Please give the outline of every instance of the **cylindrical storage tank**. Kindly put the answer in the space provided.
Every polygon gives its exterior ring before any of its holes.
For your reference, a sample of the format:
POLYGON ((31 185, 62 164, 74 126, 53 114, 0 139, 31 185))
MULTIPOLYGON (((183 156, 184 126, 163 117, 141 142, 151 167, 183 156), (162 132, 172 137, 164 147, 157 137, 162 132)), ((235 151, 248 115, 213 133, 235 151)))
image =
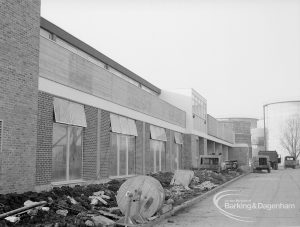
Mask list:
POLYGON ((283 158, 290 154, 283 147, 281 142, 288 120, 294 118, 300 117, 300 101, 286 101, 282 102, 271 103, 264 105, 264 116, 265 132, 265 136, 266 150, 276 150, 282 158, 281 166, 283 163, 283 158))
MULTIPOLYGON (((148 218, 154 215, 162 206, 164 202, 165 198, 164 190, 162 186, 159 181, 152 177, 148 176, 144 176, 140 175, 142 176, 137 176, 129 179, 123 183, 118 191, 116 199, 117 199, 118 206, 123 214, 125 214, 127 207, 127 203, 128 199, 127 195, 127 191, 136 195, 138 191, 141 191, 140 201, 132 202, 131 205, 129 214, 131 216, 135 215, 138 209, 143 218, 148 218)), ((137 198, 133 198, 134 200, 137 198)))

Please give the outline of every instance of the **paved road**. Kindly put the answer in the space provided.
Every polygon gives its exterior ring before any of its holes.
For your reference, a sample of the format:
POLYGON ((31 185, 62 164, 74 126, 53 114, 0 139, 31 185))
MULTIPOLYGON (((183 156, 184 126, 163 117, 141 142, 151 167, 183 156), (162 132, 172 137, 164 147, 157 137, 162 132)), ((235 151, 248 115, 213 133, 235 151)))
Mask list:
POLYGON ((231 226, 253 226, 257 227, 262 226, 300 226, 300 169, 272 170, 270 174, 265 172, 257 173, 252 173, 242 178, 231 184, 217 193, 201 201, 197 204, 182 211, 166 220, 158 226, 183 226, 187 227, 192 226, 231 226), (219 210, 215 204, 221 208, 219 210), (226 191, 228 190, 237 190, 235 191, 226 191))

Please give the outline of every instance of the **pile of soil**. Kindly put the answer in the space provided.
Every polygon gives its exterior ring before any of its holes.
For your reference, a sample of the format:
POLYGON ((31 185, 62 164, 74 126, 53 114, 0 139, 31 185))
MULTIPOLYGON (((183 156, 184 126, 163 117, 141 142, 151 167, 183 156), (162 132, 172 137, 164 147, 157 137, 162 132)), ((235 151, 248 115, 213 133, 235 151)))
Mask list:
MULTIPOLYGON (((36 214, 31 216, 26 213, 21 215, 21 220, 17 223, 13 224, 7 221, 1 221, 0 226, 46 226, 48 227, 53 226, 57 227, 62 226, 85 226, 84 224, 88 217, 87 213, 93 213, 97 214, 97 210, 107 211, 112 207, 117 207, 116 196, 118 190, 125 179, 120 180, 113 180, 105 184, 93 184, 85 186, 81 186, 77 185, 74 187, 65 186, 53 188, 51 191, 46 191, 38 193, 36 192, 28 192, 21 194, 11 193, 13 194, 0 194, 0 213, 4 213, 16 209, 23 207, 25 201, 30 200, 34 202, 47 201, 48 203, 49 211, 38 210, 36 214), (100 203, 93 206, 89 197, 93 195, 93 192, 104 191, 104 194, 110 197, 110 199, 106 199, 107 205, 100 203), (68 215, 65 217, 55 212, 58 210, 68 210, 68 215), (73 204, 67 196, 74 198, 78 204, 73 204)), ((121 212, 116 214, 121 215, 121 212)))
POLYGON ((167 188, 170 187, 170 183, 174 175, 174 173, 170 172, 160 172, 156 173, 152 173, 148 175, 156 179, 160 182, 163 187, 163 188, 167 188))
MULTIPOLYGON (((34 202, 46 201, 49 203, 45 206, 50 207, 49 211, 37 210, 37 213, 33 214, 24 213, 20 215, 21 219, 19 222, 14 224, 4 220, 0 220, 0 226, 36 226, 40 227, 81 226, 86 226, 85 222, 90 219, 91 214, 97 215, 101 214, 100 211, 108 212, 117 216, 122 216, 120 210, 116 209, 109 209, 118 207, 116 200, 117 192, 126 179, 119 179, 117 180, 112 180, 105 184, 93 184, 85 186, 76 185, 75 187, 64 186, 60 187, 56 187, 51 190, 38 193, 36 192, 28 192, 21 194, 12 193, 10 194, 0 195, 0 214, 23 207, 25 201, 30 200, 34 202), (103 191, 105 195, 111 197, 105 200, 107 204, 99 203, 95 205, 91 205, 91 200, 88 196, 92 196, 94 192, 103 191), (67 210, 68 214, 65 216, 56 213, 57 210, 67 210), (77 204, 72 203, 71 198, 77 202, 77 204)), ((184 202, 205 192, 205 190, 202 190, 196 187, 203 182, 208 181, 218 185, 223 183, 239 175, 239 173, 234 171, 228 172, 217 173, 207 170, 194 170, 194 177, 190 185, 189 184, 190 189, 179 186, 169 185, 174 175, 172 172, 161 172, 152 174, 148 174, 160 182, 165 191, 165 202, 172 201, 173 206, 181 204, 184 202)), ((113 220, 118 220, 110 216, 106 216, 113 220)))

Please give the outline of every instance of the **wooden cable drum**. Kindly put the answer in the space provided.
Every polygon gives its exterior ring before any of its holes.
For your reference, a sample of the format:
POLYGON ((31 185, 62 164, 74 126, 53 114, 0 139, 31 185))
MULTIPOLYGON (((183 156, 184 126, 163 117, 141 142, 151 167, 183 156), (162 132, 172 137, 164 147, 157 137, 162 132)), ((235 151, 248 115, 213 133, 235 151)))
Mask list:
POLYGON ((144 176, 140 175, 142 176, 137 176, 129 179, 122 184, 118 192, 116 197, 119 208, 124 215, 127 208, 128 200, 127 191, 134 194, 131 205, 129 215, 132 216, 137 215, 139 210, 141 216, 144 218, 148 218, 154 215, 162 206, 164 202, 165 197, 164 190, 162 186, 159 181, 152 177, 148 176, 144 176), (140 201, 137 201, 138 196, 137 195, 139 190, 141 192, 140 201))

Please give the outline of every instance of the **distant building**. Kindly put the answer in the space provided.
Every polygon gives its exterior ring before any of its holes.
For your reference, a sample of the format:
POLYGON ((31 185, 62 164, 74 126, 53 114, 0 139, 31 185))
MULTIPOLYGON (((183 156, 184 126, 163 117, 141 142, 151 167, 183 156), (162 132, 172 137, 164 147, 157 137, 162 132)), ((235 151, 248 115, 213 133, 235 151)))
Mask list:
POLYGON ((258 119, 254 118, 219 118, 221 119, 217 119, 220 121, 231 126, 235 136, 235 143, 240 144, 240 143, 245 144, 247 144, 249 147, 249 158, 253 157, 252 156, 252 151, 251 134, 251 130, 258 127, 257 126, 258 119))
POLYGON ((280 141, 282 137, 286 123, 286 121, 292 117, 299 115, 300 117, 300 99, 295 101, 287 101, 270 103, 263 106, 264 110, 264 116, 265 132, 264 130, 265 138, 265 145, 267 150, 276 150, 282 157, 289 155, 287 151, 283 148, 280 141))

